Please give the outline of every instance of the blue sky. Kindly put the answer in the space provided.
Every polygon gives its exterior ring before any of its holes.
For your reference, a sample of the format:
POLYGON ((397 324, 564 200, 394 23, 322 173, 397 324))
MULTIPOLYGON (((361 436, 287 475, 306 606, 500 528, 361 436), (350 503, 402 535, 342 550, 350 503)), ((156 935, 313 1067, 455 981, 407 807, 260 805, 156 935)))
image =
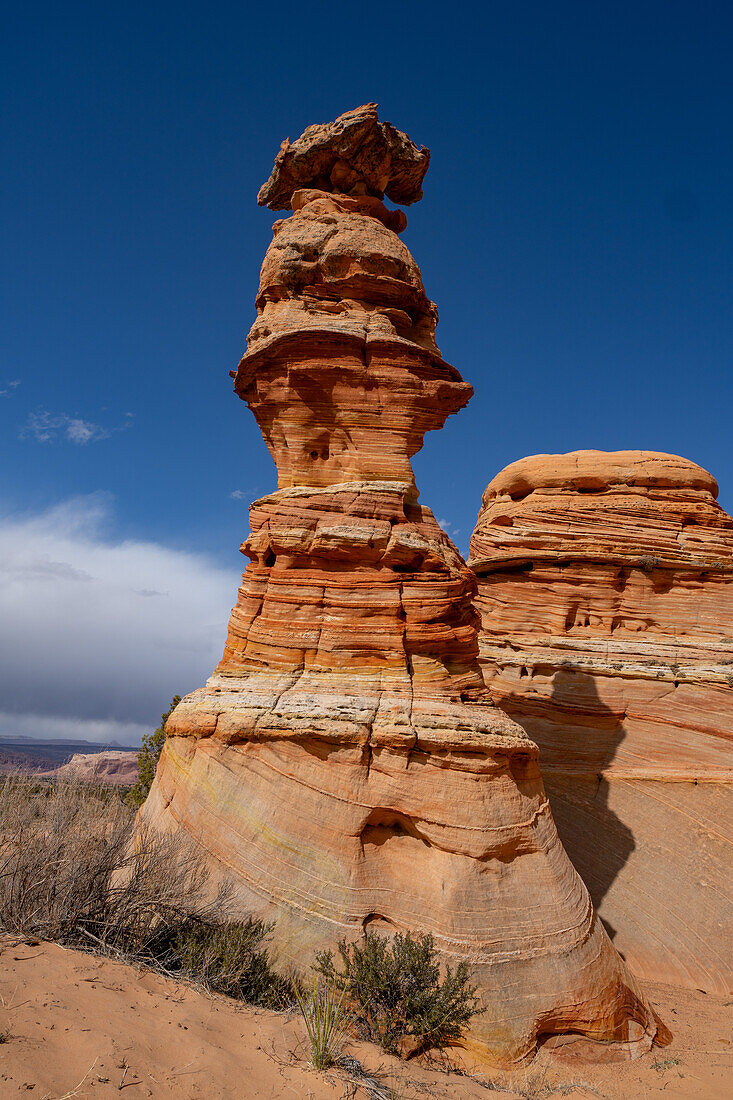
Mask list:
POLYGON ((446 524, 464 553, 485 484, 504 465, 526 454, 586 448, 646 448, 684 454, 716 474, 724 507, 733 508, 733 455, 729 446, 732 352, 733 9, 729 3, 412 3, 374 7, 338 3, 254 5, 212 3, 20 4, 6 16, 2 43, 3 257, 0 386, 1 538, 16 568, 0 656, 17 662, 0 704, 0 731, 139 731, 163 709, 172 693, 197 687, 217 658, 243 560, 236 550, 247 531, 247 502, 275 485, 274 468, 249 411, 233 394, 228 373, 241 356, 273 215, 255 203, 281 140, 366 101, 433 152, 423 201, 408 209, 407 240, 440 313, 438 345, 477 390, 469 407, 428 439, 415 464, 422 498, 446 524), (149 633, 163 619, 176 637, 149 633), (49 607, 57 617, 56 633, 46 634, 49 607), (62 647, 78 664, 59 662, 62 647), (179 585, 163 583, 169 566, 179 585))

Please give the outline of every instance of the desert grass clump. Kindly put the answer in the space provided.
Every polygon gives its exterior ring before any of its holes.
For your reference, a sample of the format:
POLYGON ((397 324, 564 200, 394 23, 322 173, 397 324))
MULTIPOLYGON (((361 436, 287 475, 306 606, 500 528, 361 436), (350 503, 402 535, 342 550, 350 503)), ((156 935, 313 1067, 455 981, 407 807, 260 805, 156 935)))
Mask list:
POLYGON ((0 778, 0 930, 99 951, 179 975, 211 989, 258 1004, 272 1006, 291 999, 289 983, 273 971, 265 943, 271 927, 255 920, 227 923, 229 891, 212 887, 203 855, 184 833, 163 834, 136 823, 132 809, 113 791, 94 788, 77 781, 44 784, 19 777, 0 778))
POLYGON ((305 994, 296 988, 294 992, 306 1031, 306 1044, 301 1044, 308 1060, 315 1069, 323 1070, 335 1064, 341 1052, 350 1020, 345 1004, 345 991, 337 992, 332 985, 315 982, 312 989, 305 994))
POLYGON ((446 967, 442 980, 438 957, 432 936, 428 934, 414 936, 409 932, 395 935, 391 941, 373 933, 367 933, 363 944, 342 942, 339 946, 342 968, 338 970, 330 951, 317 955, 316 971, 329 983, 342 990, 355 1008, 356 1021, 365 1037, 379 1044, 388 1052, 408 1055, 429 1049, 441 1049, 459 1039, 468 1023, 480 1010, 466 961, 459 963, 455 971, 446 967))

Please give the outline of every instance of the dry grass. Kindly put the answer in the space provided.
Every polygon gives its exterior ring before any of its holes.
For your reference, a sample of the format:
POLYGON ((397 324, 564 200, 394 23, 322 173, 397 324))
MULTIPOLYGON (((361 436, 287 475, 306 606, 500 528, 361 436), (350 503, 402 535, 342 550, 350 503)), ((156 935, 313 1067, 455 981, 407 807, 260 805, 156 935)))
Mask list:
POLYGON ((568 1097, 575 1093, 592 1094, 604 1100, 603 1094, 586 1082, 577 1078, 557 1081, 548 1080, 549 1064, 539 1065, 534 1064, 522 1070, 503 1074, 489 1078, 479 1074, 466 1074, 470 1079, 478 1083, 485 1089, 526 1100, 548 1100, 557 1096, 568 1097))
MULTIPOLYGON (((95 1060, 75 1087, 55 1099, 58 1100, 73 1100, 79 1095, 79 1091, 88 1079, 94 1068, 98 1059, 95 1060)), ((41 1100, 55 1100, 48 1093, 41 1100)))
POLYGON ((71 781, 46 786, 12 776, 0 783, 0 925, 9 932, 75 944, 91 939, 108 949, 128 954, 146 954, 167 928, 178 924, 182 914, 203 919, 215 917, 222 899, 201 903, 207 876, 202 860, 182 835, 162 835, 139 829, 132 845, 133 815, 117 795, 71 781))
POLYGON ((6 932, 50 940, 135 961, 253 1003, 276 1007, 291 999, 289 983, 273 973, 264 944, 270 927, 257 921, 227 923, 228 891, 212 888, 202 854, 184 834, 159 834, 138 824, 133 841, 134 813, 115 792, 75 782, 43 784, 17 776, 0 779, 0 928, 6 932))

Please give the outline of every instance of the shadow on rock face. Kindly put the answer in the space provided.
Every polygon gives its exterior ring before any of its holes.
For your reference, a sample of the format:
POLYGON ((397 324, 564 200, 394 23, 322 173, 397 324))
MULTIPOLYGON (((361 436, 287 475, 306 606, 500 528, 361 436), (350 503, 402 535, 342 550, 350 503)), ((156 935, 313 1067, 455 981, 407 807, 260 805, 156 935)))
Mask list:
MULTIPOLYGON (((607 772, 625 738, 624 713, 611 709, 600 697, 595 676, 580 671, 560 669, 554 673, 549 697, 520 693, 506 695, 501 700, 501 708, 523 726, 528 734, 539 745, 541 771, 560 838, 571 860, 586 884, 597 910, 636 846, 633 832, 610 807, 610 786, 607 772)), ((614 938, 616 930, 604 920, 609 935, 614 938)))

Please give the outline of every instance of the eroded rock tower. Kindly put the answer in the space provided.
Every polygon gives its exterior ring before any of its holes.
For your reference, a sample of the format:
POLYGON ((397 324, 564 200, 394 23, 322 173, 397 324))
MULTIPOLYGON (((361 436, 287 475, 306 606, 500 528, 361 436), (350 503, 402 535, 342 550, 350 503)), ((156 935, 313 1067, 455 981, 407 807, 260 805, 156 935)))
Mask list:
POLYGON ((410 462, 425 436, 465 405, 473 392, 435 345, 436 310, 425 294, 418 266, 398 236, 407 219, 383 204, 384 195, 403 205, 418 201, 430 154, 379 118, 371 103, 283 144, 259 203, 294 213, 277 224, 262 267, 255 322, 235 380, 235 390, 253 411, 278 469, 279 489, 250 507, 251 532, 241 550, 250 558, 230 621, 224 656, 207 685, 186 698, 172 716, 155 784, 141 814, 160 829, 182 827, 199 839, 216 871, 234 883, 240 910, 275 920, 275 953, 304 972, 314 952, 373 928, 430 931, 445 960, 471 959, 485 1010, 472 1029, 470 1044, 502 1064, 527 1057, 540 1037, 569 1030, 618 1044, 628 1054, 648 1048, 656 1030, 654 1018, 596 918, 587 892, 560 844, 540 777, 537 748, 523 730, 493 705, 479 670, 473 575, 428 508, 420 505, 410 462))

